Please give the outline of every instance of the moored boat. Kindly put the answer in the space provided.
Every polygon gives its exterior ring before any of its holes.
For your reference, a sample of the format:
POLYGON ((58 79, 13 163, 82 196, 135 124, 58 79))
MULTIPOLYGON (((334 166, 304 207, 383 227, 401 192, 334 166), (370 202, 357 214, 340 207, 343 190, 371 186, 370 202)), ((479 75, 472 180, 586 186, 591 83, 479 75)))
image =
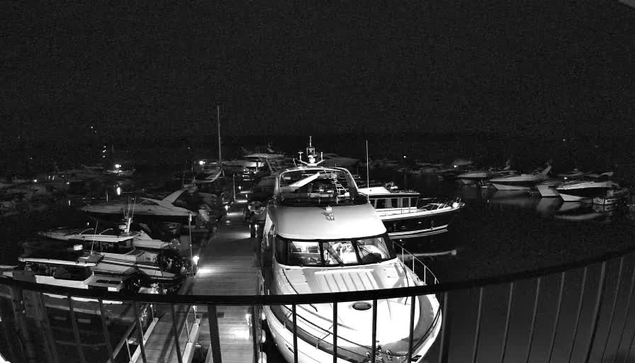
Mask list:
MULTIPOLYGON (((344 168, 320 166, 314 150, 310 144, 307 153, 310 161, 304 165, 281 171, 276 174, 273 200, 267 206, 262 242, 263 254, 263 294, 292 294, 325 293, 395 288, 423 285, 423 281, 397 258, 391 241, 382 222, 365 195, 360 193, 350 172, 344 168)), ((438 301, 434 295, 425 295, 410 299, 388 299, 373 301, 337 303, 337 322, 333 321, 334 304, 299 304, 293 309, 289 306, 269 306, 264 308, 264 314, 274 342, 287 361, 294 362, 294 331, 297 332, 297 354, 299 362, 334 362, 333 354, 334 334, 337 334, 337 362, 366 362, 375 343, 377 361, 410 362, 421 362, 439 332, 442 316, 438 301), (415 313, 412 338, 413 342, 412 359, 408 358, 411 308, 415 313), (376 343, 371 341, 372 324, 376 323, 376 343), (372 310, 377 308, 377 320, 373 322, 372 310)))
POLYGON ((376 210, 392 239, 402 239, 419 237, 446 232, 457 213, 465 204, 459 199, 455 199, 444 201, 433 198, 421 198, 421 194, 415 191, 388 189, 382 185, 377 187, 359 188, 359 192, 368 196, 370 202, 376 210))

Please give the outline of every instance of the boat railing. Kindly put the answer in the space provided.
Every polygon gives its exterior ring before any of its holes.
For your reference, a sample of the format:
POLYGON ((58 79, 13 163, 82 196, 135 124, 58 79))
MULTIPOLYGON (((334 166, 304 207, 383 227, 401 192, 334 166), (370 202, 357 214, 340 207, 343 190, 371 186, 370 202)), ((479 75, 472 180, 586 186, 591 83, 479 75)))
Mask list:
POLYGON ((419 276, 425 285, 432 285, 439 284, 439 281, 436 276, 428 266, 420 259, 408 250, 403 246, 393 241, 393 247, 399 258, 404 264, 410 268, 413 272, 419 276))
MULTIPOLYGON (((589 258, 502 275, 400 288, 352 291, 325 294, 255 295, 189 295, 123 294, 99 290, 73 289, 5 278, 0 279, 0 293, 2 300, 0 337, 2 354, 11 361, 61 362, 66 361, 100 361, 84 359, 84 354, 99 354, 103 362, 114 355, 114 347, 117 343, 112 336, 121 336, 103 302, 116 299, 135 313, 127 322, 140 325, 143 312, 138 308, 148 303, 169 308, 197 305, 208 310, 197 315, 203 318, 210 337, 200 342, 209 349, 214 362, 223 362, 223 354, 232 348, 233 342, 220 339, 234 332, 219 322, 220 314, 232 312, 237 306, 253 310, 248 322, 255 353, 245 360, 231 362, 258 362, 259 347, 263 341, 256 341, 260 307, 288 305, 294 313, 300 305, 365 301, 372 301, 367 334, 375 337, 377 333, 377 300, 433 295, 438 295, 443 317, 437 339, 424 358, 439 363, 523 361, 548 362, 632 361, 635 336, 635 307, 632 303, 635 283, 635 244, 589 258), (104 335, 98 353, 84 347, 77 324, 85 324, 74 316, 82 312, 74 299, 60 299, 64 313, 71 316, 65 329, 70 344, 61 345, 51 331, 61 323, 56 320, 51 324, 50 309, 36 308, 49 293, 99 300, 92 328, 104 335)), ((293 324, 288 348, 297 362, 300 342, 298 324, 293 324)), ((161 335, 186 336, 170 323, 165 328, 154 327, 161 335)), ((140 352, 152 349, 143 345, 142 332, 137 331, 140 352)), ((379 347, 373 344, 368 353, 371 359, 379 347)), ((347 312, 335 310, 333 321, 347 312)), ((120 349, 127 349, 125 340, 120 349)), ((413 356, 413 350, 409 349, 408 356, 413 356)), ((417 314, 411 313, 410 320, 417 314)), ((193 314, 188 315, 191 322, 193 314)))

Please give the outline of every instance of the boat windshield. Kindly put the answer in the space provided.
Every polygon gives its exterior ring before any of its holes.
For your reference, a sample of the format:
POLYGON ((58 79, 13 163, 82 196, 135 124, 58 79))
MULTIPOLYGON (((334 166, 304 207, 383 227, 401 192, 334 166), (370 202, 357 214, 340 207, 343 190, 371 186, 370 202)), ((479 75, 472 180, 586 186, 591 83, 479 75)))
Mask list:
POLYGON ((386 235, 355 239, 324 241, 293 240, 284 238, 277 236, 276 247, 276 258, 279 263, 292 266, 333 266, 356 265, 376 263, 396 258, 391 242, 386 235))

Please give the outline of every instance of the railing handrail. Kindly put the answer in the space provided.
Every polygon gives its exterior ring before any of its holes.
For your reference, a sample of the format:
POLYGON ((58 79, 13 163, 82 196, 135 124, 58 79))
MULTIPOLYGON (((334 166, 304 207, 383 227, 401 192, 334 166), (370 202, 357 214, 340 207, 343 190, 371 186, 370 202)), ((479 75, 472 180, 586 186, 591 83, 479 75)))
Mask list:
POLYGON ((298 304, 344 302, 373 299, 385 299, 409 296, 429 295, 458 290, 475 288, 544 276, 591 265, 626 255, 635 251, 635 245, 626 248, 587 258, 558 265, 539 268, 534 270, 517 272, 503 275, 429 285, 364 291, 290 295, 182 295, 130 294, 63 287, 16 280, 9 278, 0 278, 0 284, 21 287, 28 290, 59 294, 68 293, 73 296, 107 300, 132 301, 154 303, 211 304, 233 306, 298 304))

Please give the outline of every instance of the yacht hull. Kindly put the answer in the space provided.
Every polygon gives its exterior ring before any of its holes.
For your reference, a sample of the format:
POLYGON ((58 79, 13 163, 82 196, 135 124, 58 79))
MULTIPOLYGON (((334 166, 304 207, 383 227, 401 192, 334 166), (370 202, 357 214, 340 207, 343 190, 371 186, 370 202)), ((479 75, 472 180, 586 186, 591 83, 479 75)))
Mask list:
POLYGON ((504 191, 530 191, 533 185, 523 184, 508 184, 496 183, 492 182, 492 184, 497 190, 504 191))
POLYGON ((414 238, 446 232, 455 214, 458 209, 449 209, 447 210, 431 214, 428 212, 417 212, 406 215, 389 215, 385 216, 379 215, 391 238, 400 239, 414 238))
MULTIPOLYGON (((397 363, 404 363, 411 362, 422 363, 426 354, 440 332, 442 317, 436 298, 430 299, 426 296, 419 296, 418 301, 421 315, 426 310, 437 311, 437 316, 432 318, 424 339, 419 342, 415 342, 412 359, 408 360, 404 355, 398 356, 394 354, 390 361, 397 363)), ((298 323, 297 334, 298 363, 320 363, 333 361, 333 353, 330 349, 333 344, 332 335, 325 337, 312 337, 318 344, 302 337, 307 334, 298 323)), ((263 310, 268 328, 271 335, 270 337, 277 346, 279 351, 287 362, 294 362, 294 352, 293 323, 281 321, 268 305, 263 310)), ((337 362, 347 363, 352 361, 350 355, 346 357, 343 352, 347 352, 347 341, 339 336, 337 341, 338 353, 337 362)), ((348 303, 341 303, 337 305, 339 311, 344 311, 343 306, 348 303)), ((359 355, 359 362, 364 361, 365 355, 359 355)), ((378 356, 385 358, 385 352, 380 352, 378 356)), ((302 318, 299 313, 296 320, 301 322, 302 318)), ((367 330, 359 334, 371 334, 367 330)), ((403 320, 402 324, 409 324, 403 320)), ((368 347, 367 352, 372 348, 368 347)))

